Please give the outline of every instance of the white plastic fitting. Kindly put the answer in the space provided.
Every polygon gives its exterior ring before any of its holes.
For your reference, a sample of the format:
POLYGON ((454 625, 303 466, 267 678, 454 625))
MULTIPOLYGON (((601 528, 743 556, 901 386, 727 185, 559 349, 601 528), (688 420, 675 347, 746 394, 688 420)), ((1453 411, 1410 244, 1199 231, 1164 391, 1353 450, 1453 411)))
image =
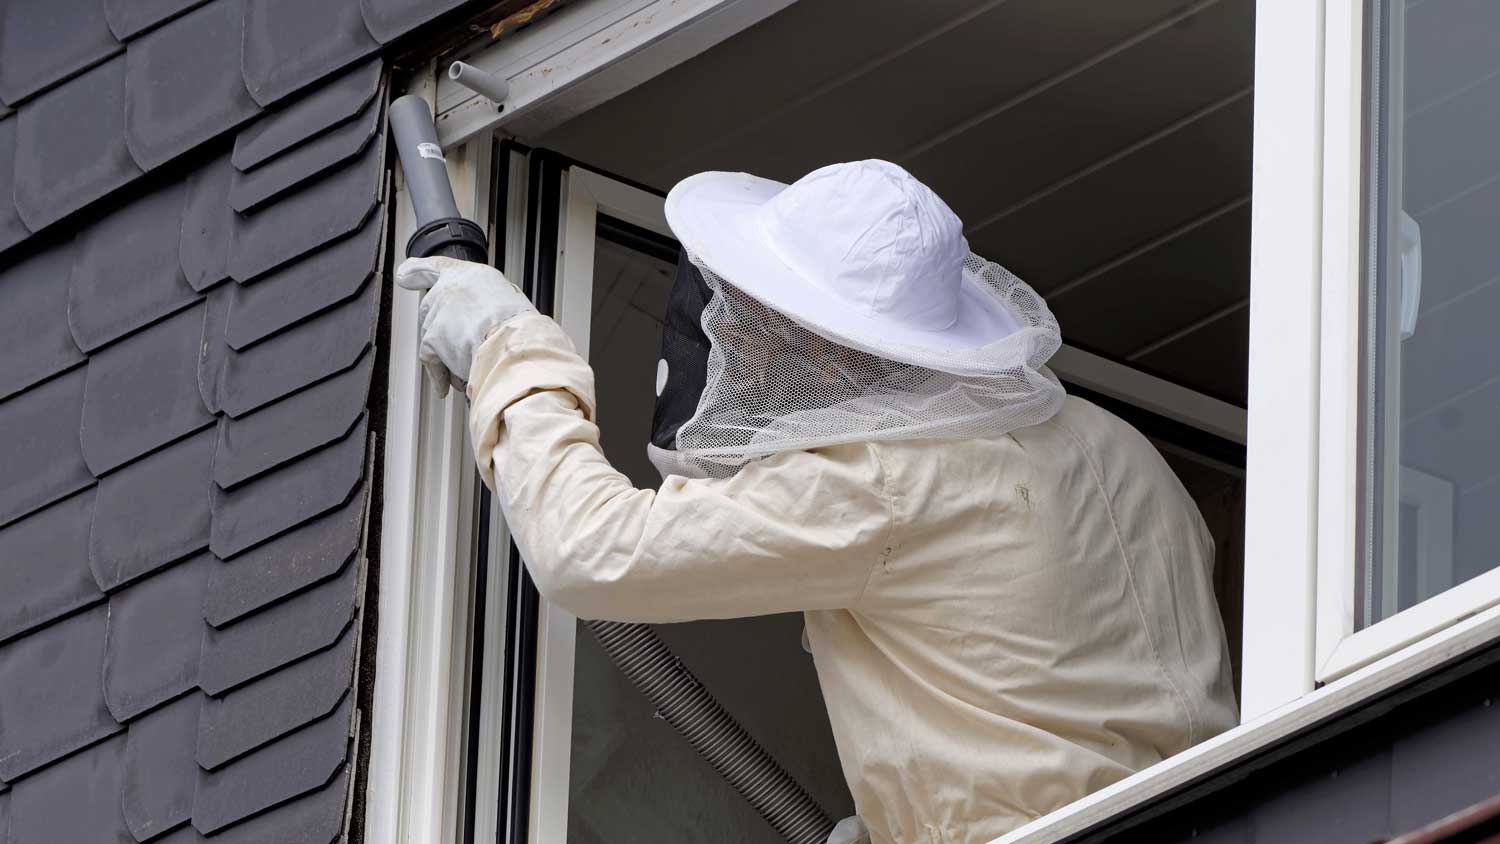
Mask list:
POLYGON ((493 74, 461 61, 456 61, 448 66, 448 77, 453 81, 471 91, 491 101, 498 106, 502 107, 511 90, 508 81, 493 74))

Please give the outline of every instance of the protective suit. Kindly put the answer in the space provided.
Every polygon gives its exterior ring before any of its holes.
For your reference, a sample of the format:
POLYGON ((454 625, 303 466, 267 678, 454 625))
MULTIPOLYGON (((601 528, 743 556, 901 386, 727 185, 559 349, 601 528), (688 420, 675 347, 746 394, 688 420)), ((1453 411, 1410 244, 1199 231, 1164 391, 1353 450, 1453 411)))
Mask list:
MULTIPOLYGON (((982 843, 1232 726, 1236 720, 1224 635, 1211 588, 1212 543, 1192 500, 1148 441, 1105 410, 1064 394, 1043 364, 1058 344, 1055 320, 1028 286, 968 252, 957 218, 930 191, 893 164, 859 162, 819 170, 790 187, 740 174, 703 174, 679 185, 668 198, 668 218, 708 285, 702 325, 710 342, 702 395, 657 465, 692 466, 697 477, 669 473, 658 491, 636 489, 604 459, 594 418, 594 376, 555 323, 514 303, 472 352, 468 381, 472 440, 481 474, 495 492, 541 593, 581 617, 657 622, 802 611, 845 776, 873 844, 982 843)), ((480 271, 496 289, 509 288, 492 269, 429 260, 402 265, 401 283, 416 288, 466 287, 480 271)), ((451 339, 428 342, 424 313, 424 354, 450 368, 467 364, 451 339)))

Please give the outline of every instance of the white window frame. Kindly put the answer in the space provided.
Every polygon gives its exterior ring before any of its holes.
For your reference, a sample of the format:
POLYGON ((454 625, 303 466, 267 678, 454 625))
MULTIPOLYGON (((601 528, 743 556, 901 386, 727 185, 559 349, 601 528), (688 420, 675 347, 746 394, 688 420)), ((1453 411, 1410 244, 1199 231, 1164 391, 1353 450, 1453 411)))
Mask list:
MULTIPOLYGON (((1451 520, 1454 497, 1451 484, 1397 464, 1394 440, 1386 448, 1387 484, 1378 492, 1389 514, 1397 502, 1417 504, 1420 555, 1437 563, 1418 588, 1430 598, 1356 631, 1359 545, 1360 426, 1371 424, 1360 411, 1361 362, 1366 350, 1361 338, 1361 305, 1367 282, 1363 272, 1370 261, 1386 259, 1369 253, 1364 225, 1381 225, 1393 230, 1396 219, 1390 209, 1373 207, 1363 191, 1367 162, 1362 126, 1366 100, 1364 0, 1327 0, 1327 33, 1323 216, 1321 381, 1317 555, 1316 681, 1328 683, 1403 647, 1421 646, 1432 634, 1500 603, 1500 570, 1491 571, 1453 587, 1451 520), (1448 584, 1440 583, 1446 569, 1448 584)), ((1395 519, 1386 518, 1387 531, 1373 547, 1391 550, 1395 519)), ((1395 39, 1394 60, 1400 63, 1400 22, 1386 35, 1395 39)), ((1399 424, 1392 409, 1380 423, 1390 427, 1399 424)), ((1381 386, 1389 392, 1400 388, 1394 376, 1381 386)), ((1383 154, 1400 156, 1398 130, 1394 145, 1383 154)), ((1400 297, 1390 297, 1394 308, 1400 297)))
MULTIPOLYGON (((1249 411, 1181 398, 1170 385, 1135 382, 1136 371, 1066 347, 1056 362, 1060 374, 1096 390, 1247 444, 1242 725, 1004 836, 994 844, 1049 844, 1088 829, 1265 750, 1311 726, 1399 687, 1500 637, 1500 572, 1480 577, 1358 633, 1352 633, 1358 354, 1362 75, 1362 0, 1257 0, 1249 411)), ((412 572, 413 562, 466 541, 450 511, 429 523, 421 506, 458 507, 455 460, 466 459, 459 405, 427 399, 415 359, 415 295, 397 290, 393 307, 378 665, 366 833, 373 844, 436 839, 425 830, 451 830, 454 724, 463 624, 450 606, 466 572, 442 567, 435 584, 412 572)), ((428 74, 421 85, 439 113, 439 134, 459 185, 461 211, 484 215, 489 132, 539 133, 641 82, 789 5, 792 0, 577 0, 542 23, 465 58, 510 80, 512 93, 503 110, 428 74)), ((572 618, 543 609, 538 657, 538 720, 534 726, 531 839, 565 821, 568 722, 546 723, 546 705, 571 696, 572 618)), ((582 213, 601 200, 586 177, 569 182, 563 214, 582 213)), ((1429 483, 1420 494, 1433 519, 1441 519, 1444 491, 1429 483)), ((586 290, 556 293, 565 325, 586 290)), ((583 243, 566 244, 566 230, 559 237, 562 262, 582 260, 583 243)), ((396 198, 398 243, 411 228, 407 202, 396 198)), ((492 548, 505 548, 503 529, 492 522, 492 548)))
MULTIPOLYGON (((491 678, 471 701, 468 688, 474 654, 472 604, 478 531, 488 531, 494 573, 510 541, 496 512, 487 525, 475 524, 477 476, 468 437, 466 400, 457 390, 440 400, 425 382, 417 359, 419 294, 395 287, 392 300, 378 606, 379 616, 364 840, 376 844, 416 841, 455 842, 461 840, 469 705, 479 705, 478 795, 498 792, 498 706, 505 598, 505 577, 497 576, 478 610, 485 614, 484 677, 491 678)), ((444 151, 459 213, 489 228, 490 179, 488 142, 479 140, 444 151)), ((392 205, 398 259, 416 223, 398 166, 392 205)), ((480 800, 475 807, 476 840, 493 840, 497 822, 493 801, 480 800)), ((437 87, 431 69, 415 78, 408 91, 432 100, 437 87)))

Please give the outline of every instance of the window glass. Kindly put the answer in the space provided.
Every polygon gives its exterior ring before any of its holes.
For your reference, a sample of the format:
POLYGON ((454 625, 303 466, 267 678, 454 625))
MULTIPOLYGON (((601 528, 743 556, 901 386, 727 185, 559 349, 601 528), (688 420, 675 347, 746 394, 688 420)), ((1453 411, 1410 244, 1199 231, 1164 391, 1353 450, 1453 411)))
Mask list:
POLYGON ((1355 627, 1364 628, 1500 565, 1500 342, 1496 341, 1500 309, 1500 55, 1500 4, 1478 0, 1366 0, 1367 72, 1364 290, 1362 300, 1360 539, 1355 627))
MULTIPOLYGON (((623 841, 711 841, 738 844, 778 844, 783 840, 654 710, 609 659, 584 624, 577 630, 567 841, 582 844, 623 841)), ((658 635, 729 711, 836 819, 854 813, 842 774, 811 656, 801 649, 801 613, 722 621, 707 621, 653 626, 658 635)), ((646 456, 655 399, 655 380, 662 321, 677 258, 677 244, 601 215, 596 239, 589 355, 595 374, 598 419, 605 455, 640 488, 657 488, 661 478, 646 456)))

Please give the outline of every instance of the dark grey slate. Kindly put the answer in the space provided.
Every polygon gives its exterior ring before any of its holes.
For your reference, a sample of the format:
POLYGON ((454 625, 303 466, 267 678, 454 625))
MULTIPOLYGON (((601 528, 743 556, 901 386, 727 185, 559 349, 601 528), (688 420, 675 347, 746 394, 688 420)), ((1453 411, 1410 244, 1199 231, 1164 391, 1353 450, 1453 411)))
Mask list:
MULTIPOLYGON (((329 784, 295 800, 250 818, 220 832, 210 839, 195 839, 174 844, 201 844, 206 841, 215 844, 264 844, 269 841, 278 844, 330 844, 340 841, 349 793, 352 766, 346 763, 329 784)), ((345 753, 352 758, 352 748, 345 753)))
POLYGON ((1387 806, 1390 783, 1390 752, 1382 747, 1367 755, 1352 758, 1324 757, 1310 762, 1295 781, 1285 783, 1286 792, 1274 796, 1251 809, 1250 816, 1257 842, 1327 841, 1372 842, 1380 840, 1389 832, 1387 806))
POLYGON ((262 676, 298 659, 333 645, 354 616, 359 565, 348 565, 340 576, 249 616, 223 629, 206 628, 199 666, 199 687, 210 694, 217 695, 262 676))
POLYGON ((213 477, 220 487, 228 489, 323 446, 336 442, 348 434, 358 420, 367 400, 374 359, 373 351, 365 351, 360 365, 240 418, 222 417, 217 428, 219 438, 213 477))
POLYGON ((462 6, 467 0, 360 0, 361 9, 367 26, 371 34, 383 43, 387 43, 417 27, 434 19, 444 13, 462 6))
POLYGON ((18 119, 10 115, 0 116, 0 252, 26 239, 30 233, 16 209, 13 196, 16 143, 18 119))
POLYGON ((342 635, 338 644, 218 698, 206 698, 198 727, 196 760, 204 769, 213 770, 333 711, 351 687, 358 634, 351 625, 342 635))
POLYGON ((99 586, 107 592, 201 550, 208 545, 210 522, 209 496, 215 435, 211 428, 169 446, 106 477, 99 485, 89 543, 90 567, 99 586))
POLYGON ((222 373, 219 377, 218 404, 223 411, 235 417, 245 414, 295 390, 352 367, 372 342, 381 285, 367 284, 359 295, 321 315, 276 335, 242 352, 225 349, 222 373))
POLYGON ((181 182, 174 182, 143 195, 101 219, 79 234, 74 245, 76 258, 70 284, 68 318, 76 343, 88 352, 196 301, 199 295, 185 282, 179 260, 180 221, 186 194, 181 182))
POLYGON ((0 606, 0 642, 49 622, 71 611, 102 600, 103 594, 96 585, 88 565, 87 534, 92 515, 94 492, 89 488, 0 530, 0 606))
POLYGON ((118 736, 94 746, 38 773, 15 785, 11 793, 9 844, 130 844, 134 841, 126 826, 120 802, 120 791, 124 777, 125 736, 118 736))
POLYGON ((230 284, 207 291, 207 307, 204 314, 202 341, 198 363, 198 374, 200 395, 207 407, 214 413, 220 412, 220 387, 227 357, 231 352, 224 338, 229 303, 230 284))
POLYGON ((356 231, 377 206, 383 173, 381 166, 382 144, 372 142, 361 156, 250 215, 237 218, 231 240, 229 264, 230 275, 238 281, 248 281, 335 239, 356 231))
POLYGON ((282 152, 354 116, 375 97, 381 75, 381 61, 372 59, 332 79, 322 81, 315 89, 266 113, 239 133, 233 150, 233 165, 245 172, 282 152))
POLYGON ((184 696, 131 723, 127 735, 120 800, 128 828, 138 841, 144 841, 186 823, 191 819, 198 772, 194 758, 200 708, 205 696, 195 692, 184 696))
POLYGON ((247 213, 259 208, 288 190, 357 156, 377 134, 382 110, 372 101, 356 119, 344 123, 246 173, 236 170, 230 193, 230 205, 238 212, 247 213))
POLYGON ((14 265, 0 270, 0 400, 83 361, 84 357, 74 341, 67 325, 68 280, 72 265, 72 251, 65 245, 43 250, 14 265))
POLYGON ((74 615, 0 647, 0 778, 15 784, 16 793, 23 793, 34 778, 16 784, 21 776, 121 729, 105 707, 102 686, 102 673, 108 610, 102 605, 74 615))
POLYGON ((226 199, 233 170, 225 154, 198 168, 187 178, 187 200, 183 213, 179 255, 181 268, 189 285, 195 290, 202 291, 228 278, 228 259, 229 243, 235 216, 226 199))
POLYGON ((125 56, 118 56, 64 83, 19 110, 15 159, 14 201, 21 218, 32 232, 38 231, 138 177, 142 172, 131 156, 124 138, 125 56))
POLYGON ((240 71, 243 13, 242 0, 216 0, 163 25, 132 42, 128 51, 125 98, 126 140, 132 155, 142 168, 149 171, 257 115, 259 108, 244 86, 240 71))
POLYGON ((200 774, 195 800, 193 826, 201 832, 208 834, 251 815, 329 784, 344 764, 353 714, 353 695, 346 695, 342 704, 331 714, 265 747, 216 770, 200 774))
POLYGON ((0 3, 0 99, 13 106, 25 98, 106 58, 119 50, 120 45, 108 27, 103 12, 103 0, 48 0, 44 2, 21 2, 0 3))
POLYGON ((211 568, 204 608, 205 619, 216 627, 222 627, 271 603, 336 575, 353 559, 360 548, 370 486, 367 480, 347 503, 293 530, 211 568))
POLYGON ((1494 704, 1493 683, 1478 693, 1460 696, 1448 694, 1445 717, 1419 727, 1392 731, 1390 802, 1391 826, 1397 831, 1411 830, 1500 793, 1500 716, 1500 707, 1494 704))
POLYGON ((0 525, 4 525, 39 508, 90 485, 94 481, 82 457, 78 434, 78 421, 81 417, 85 371, 78 368, 0 402, 0 478, 6 479, 0 485, 0 525))
POLYGON ((353 430, 341 441, 309 456, 230 490, 214 487, 212 498, 213 525, 211 546, 217 555, 226 560, 255 545, 333 509, 349 500, 363 476, 368 418, 363 415, 353 430))
POLYGON ((376 51, 379 46, 366 29, 356 0, 327 0, 317 3, 307 3, 302 0, 247 0, 244 55, 244 79, 252 95, 264 107, 376 51))
POLYGON ((101 475, 154 449, 211 424, 215 417, 204 407, 198 388, 198 356, 205 305, 200 305, 175 314, 92 355, 88 364, 81 433, 83 455, 94 475, 101 475))
POLYGON ((125 722, 196 686, 203 625, 201 607, 210 566, 218 564, 209 554, 200 554, 109 596, 109 622, 104 670, 104 692, 107 705, 117 721, 125 722))
POLYGON ((311 315, 355 296, 369 280, 379 265, 386 228, 383 213, 378 209, 353 236, 339 240, 302 259, 231 291, 226 338, 231 347, 240 350, 311 315))
POLYGON ((111 30, 118 39, 125 40, 206 1, 204 0, 104 0, 104 11, 111 30))
POLYGON ((8 841, 10 824, 9 821, 10 814, 9 810, 10 798, 8 785, 0 782, 0 841, 8 841))

